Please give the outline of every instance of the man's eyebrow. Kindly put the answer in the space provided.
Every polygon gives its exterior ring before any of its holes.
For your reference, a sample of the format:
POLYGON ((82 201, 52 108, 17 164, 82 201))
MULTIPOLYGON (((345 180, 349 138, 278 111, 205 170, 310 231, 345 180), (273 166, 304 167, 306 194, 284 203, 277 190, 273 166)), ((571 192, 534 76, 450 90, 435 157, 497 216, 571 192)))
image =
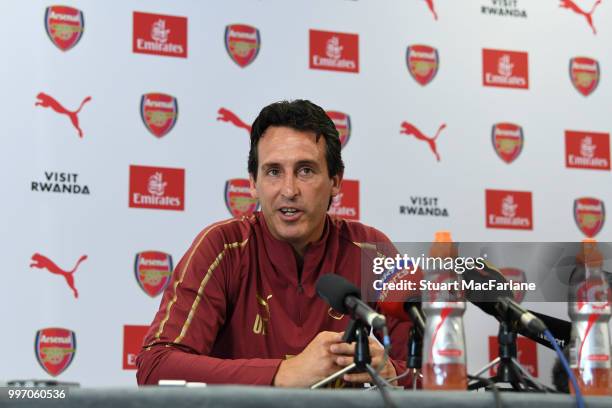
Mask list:
MULTIPOLYGON (((294 164, 296 165, 294 166, 298 167, 306 165, 313 167, 319 167, 319 163, 317 161, 313 160, 306 159, 304 160, 300 160, 294 164)), ((260 164, 262 165, 260 166, 265 169, 265 168, 278 167, 282 167, 282 164, 278 162, 268 162, 260 164)))
POLYGON ((296 163, 296 166, 300 166, 307 165, 314 167, 319 167, 319 163, 317 161, 311 160, 301 160, 296 163))
POLYGON ((276 162, 268 162, 266 163, 262 163, 261 166, 263 168, 275 167, 279 167, 281 166, 280 163, 276 162))

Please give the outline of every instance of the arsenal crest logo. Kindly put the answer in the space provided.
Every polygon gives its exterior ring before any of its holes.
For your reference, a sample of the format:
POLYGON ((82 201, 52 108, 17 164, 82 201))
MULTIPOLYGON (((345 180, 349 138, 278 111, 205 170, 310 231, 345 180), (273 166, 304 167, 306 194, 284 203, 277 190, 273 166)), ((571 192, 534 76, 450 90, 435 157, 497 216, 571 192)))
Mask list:
POLYGON ((339 134, 341 144, 341 148, 345 147, 349 140, 351 135, 351 125, 350 116, 344 113, 336 111, 327 111, 326 113, 330 118, 333 122, 339 134))
POLYGON ((159 138, 163 137, 170 132, 176 123, 178 116, 178 104, 176 98, 170 95, 159 93, 150 93, 142 95, 141 104, 140 111, 143 122, 149 131, 155 136, 159 138))
MULTIPOLYGON (((518 283, 523 283, 527 282, 526 276, 525 272, 519 269, 515 268, 500 268, 501 273, 509 282, 518 283)), ((514 299, 517 303, 521 303, 524 300, 526 292, 525 290, 513 290, 513 295, 514 299)))
POLYGON ((65 51, 69 50, 77 44, 81 38, 84 30, 84 20, 83 13, 79 10, 75 8, 64 6, 51 6, 46 8, 45 15, 45 25, 46 31, 50 39, 60 50, 65 51))
POLYGON ((521 126, 510 123, 499 123, 492 126, 492 140, 493 146, 498 156, 505 162, 509 164, 513 162, 521 153, 523 145, 523 131, 521 126))
POLYGON ((261 43, 259 31, 257 28, 248 25, 238 24, 226 26, 225 35, 225 46, 228 53, 232 60, 241 67, 245 67, 254 61, 258 54, 260 49, 261 43))
POLYGON ((76 334, 70 330, 61 328, 46 328, 38 331, 35 338, 35 351, 38 362, 45 371, 52 376, 56 377, 67 369, 73 360, 76 350, 76 334))
POLYGON ((139 285, 144 292, 151 297, 155 297, 164 291, 170 281, 173 269, 172 256, 166 253, 157 251, 144 251, 136 254, 134 270, 136 279, 139 285))
POLYGON ((420 85, 424 86, 430 83, 434 78, 438 70, 439 62, 439 58, 437 49, 426 45, 413 45, 407 47, 406 56, 407 67, 411 75, 420 85))
POLYGON ((599 199, 587 197, 575 199, 574 206, 574 218, 578 227, 587 237, 592 238, 596 236, 603 227, 605 220, 605 207, 603 202, 599 199))
POLYGON ((228 209, 233 216, 237 218, 252 215, 258 208, 259 202, 250 195, 250 184, 248 179, 231 179, 226 182, 225 189, 225 202, 228 209))
POLYGON ((570 60, 570 77, 573 85, 578 92, 585 96, 589 96, 598 86, 600 75, 599 62, 593 59, 586 57, 575 57, 570 60))

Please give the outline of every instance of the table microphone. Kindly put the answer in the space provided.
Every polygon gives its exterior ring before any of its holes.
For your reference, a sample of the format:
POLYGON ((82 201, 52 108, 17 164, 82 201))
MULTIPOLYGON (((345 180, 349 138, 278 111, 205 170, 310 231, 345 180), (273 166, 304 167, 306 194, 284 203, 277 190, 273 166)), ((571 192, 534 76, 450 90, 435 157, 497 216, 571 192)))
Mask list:
POLYGON ((335 310, 341 313, 350 315, 364 322, 374 329, 381 329, 386 326, 386 320, 384 316, 378 313, 361 300, 361 293, 357 287, 341 276, 334 274, 325 274, 318 279, 316 286, 316 292, 322 298, 335 310))

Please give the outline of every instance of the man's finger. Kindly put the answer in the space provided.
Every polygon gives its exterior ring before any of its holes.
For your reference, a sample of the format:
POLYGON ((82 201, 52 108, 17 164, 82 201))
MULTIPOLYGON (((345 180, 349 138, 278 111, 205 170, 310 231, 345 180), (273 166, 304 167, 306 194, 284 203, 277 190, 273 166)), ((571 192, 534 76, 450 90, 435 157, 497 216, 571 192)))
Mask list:
POLYGON ((335 364, 342 367, 348 366, 354 362, 354 358, 352 356, 348 356, 346 357, 336 357, 334 360, 335 364))
MULTIPOLYGON (((354 362, 354 358, 351 354, 351 356, 338 356, 334 358, 334 363, 341 367, 347 366, 353 363, 354 362)), ((371 366, 376 368, 381 364, 383 360, 382 357, 380 358, 372 358, 371 365, 371 366)))
POLYGON ((322 343, 328 344, 332 344, 340 342, 342 338, 342 333, 332 332, 321 332, 317 336, 322 343))
POLYGON ((373 348, 382 350, 383 348, 378 341, 373 340, 375 339, 370 338, 369 341, 369 345, 371 349, 373 348))
POLYGON ((334 361, 333 363, 328 365, 324 370, 324 374, 322 378, 326 377, 339 371, 345 367, 343 366, 337 365, 334 361))
POLYGON ((355 383, 359 383, 372 382, 372 380, 369 374, 365 373, 356 373, 354 374, 345 374, 343 377, 344 381, 349 382, 355 383))
MULTIPOLYGON (((345 374, 343 377, 344 381, 348 382, 359 383, 363 383, 367 382, 372 383, 373 381, 371 377, 368 373, 355 373, 351 374, 345 374)), ((395 376, 395 372, 385 369, 379 373, 383 378, 388 379, 395 376)))
POLYGON ((353 344, 343 343, 335 343, 337 344, 332 344, 330 347, 330 351, 335 354, 339 354, 352 355, 354 354, 355 345, 352 343, 353 344))

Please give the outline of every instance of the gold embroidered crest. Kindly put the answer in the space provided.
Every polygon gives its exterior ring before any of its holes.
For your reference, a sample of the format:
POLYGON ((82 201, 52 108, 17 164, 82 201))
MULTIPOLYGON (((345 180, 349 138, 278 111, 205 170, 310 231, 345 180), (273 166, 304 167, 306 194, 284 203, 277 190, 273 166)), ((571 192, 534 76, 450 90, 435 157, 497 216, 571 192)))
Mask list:
POLYGON ((258 335, 260 334, 265 336, 268 331, 268 326, 270 318, 270 311, 268 302, 273 295, 268 295, 265 299, 257 294, 256 295, 257 302, 260 312, 256 315, 253 327, 253 332, 258 335))

